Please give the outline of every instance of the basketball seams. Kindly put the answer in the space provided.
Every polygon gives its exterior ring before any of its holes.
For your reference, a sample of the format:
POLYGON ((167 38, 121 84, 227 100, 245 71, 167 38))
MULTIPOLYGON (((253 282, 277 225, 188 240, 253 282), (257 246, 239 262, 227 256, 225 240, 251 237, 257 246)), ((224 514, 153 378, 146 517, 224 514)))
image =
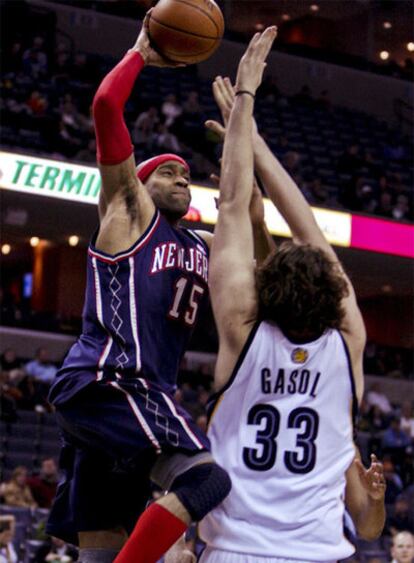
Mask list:
POLYGON ((223 36, 221 35, 220 34, 220 30, 216 22, 212 16, 206 11, 203 10, 199 7, 186 0, 172 0, 174 1, 191 7, 198 11, 207 17, 214 25, 217 31, 217 36, 215 39, 221 38, 223 36))
MULTIPOLYGON (((190 54, 181 52, 175 51, 171 49, 165 50, 164 55, 165 57, 170 58, 173 56, 180 57, 181 60, 175 62, 181 62, 185 63, 185 58, 190 59, 211 51, 213 53, 217 46, 214 42, 212 46, 211 44, 207 49, 193 53, 192 51, 190 54)), ((177 33, 181 33, 185 35, 189 33, 187 31, 174 29, 177 33)), ((202 39, 207 39, 205 40, 215 41, 215 39, 201 36, 196 36, 202 39)), ((156 24, 163 27, 170 28, 161 22, 156 21, 156 24)))
POLYGON ((181 29, 177 27, 170 25, 160 21, 152 15, 151 14, 151 19, 155 21, 157 24, 172 30, 178 32, 196 37, 203 39, 208 39, 216 41, 221 38, 219 36, 217 37, 207 36, 199 34, 189 31, 185 29, 181 29))

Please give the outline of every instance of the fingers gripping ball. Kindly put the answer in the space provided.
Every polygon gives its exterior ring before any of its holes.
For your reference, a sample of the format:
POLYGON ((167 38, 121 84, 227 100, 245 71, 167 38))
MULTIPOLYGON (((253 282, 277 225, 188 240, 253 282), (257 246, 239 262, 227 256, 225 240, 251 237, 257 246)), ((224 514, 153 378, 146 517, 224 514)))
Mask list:
POLYGON ((222 38, 224 30, 224 20, 220 9, 213 0, 160 0, 151 13, 148 28, 150 40, 154 47, 165 57, 175 62, 190 64, 201 62, 209 57, 218 47, 222 38))

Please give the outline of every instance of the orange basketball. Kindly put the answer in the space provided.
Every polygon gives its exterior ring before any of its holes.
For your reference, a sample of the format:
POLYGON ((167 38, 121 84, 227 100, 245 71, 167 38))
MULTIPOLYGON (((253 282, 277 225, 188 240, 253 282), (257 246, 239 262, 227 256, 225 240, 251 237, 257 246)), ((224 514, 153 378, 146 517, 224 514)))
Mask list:
POLYGON ((149 34, 150 40, 156 49, 165 57, 175 62, 190 64, 197 63, 206 59, 216 50, 222 38, 224 30, 224 20, 221 10, 213 0, 160 0, 152 11, 149 23, 149 34))

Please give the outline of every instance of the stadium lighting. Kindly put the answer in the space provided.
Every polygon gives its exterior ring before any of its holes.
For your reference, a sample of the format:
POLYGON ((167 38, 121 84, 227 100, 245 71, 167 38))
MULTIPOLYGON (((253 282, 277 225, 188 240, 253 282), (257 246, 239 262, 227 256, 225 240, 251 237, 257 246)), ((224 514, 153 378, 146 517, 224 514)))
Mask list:
POLYGON ((69 237, 68 241, 70 246, 74 247, 78 245, 79 241, 79 237, 77 235, 73 235, 69 237))
POLYGON ((414 42, 408 42, 406 46, 406 47, 409 52, 413 52, 414 50, 414 42))
POLYGON ((380 56, 381 60, 385 61, 389 59, 390 53, 388 51, 384 50, 379 53, 379 58, 380 56))
POLYGON ((38 237, 35 236, 30 238, 30 245, 33 247, 39 246, 38 245, 40 241, 39 237, 38 237))
POLYGON ((8 244, 3 244, 1 247, 1 252, 3 255, 7 255, 10 254, 11 250, 11 246, 8 244))
POLYGON ((318 12, 320 8, 319 9, 319 5, 315 4, 311 4, 313 5, 310 5, 310 10, 313 12, 318 12))
POLYGON ((392 23, 389 21, 384 21, 383 24, 383 28, 386 29, 391 29, 392 27, 392 23))

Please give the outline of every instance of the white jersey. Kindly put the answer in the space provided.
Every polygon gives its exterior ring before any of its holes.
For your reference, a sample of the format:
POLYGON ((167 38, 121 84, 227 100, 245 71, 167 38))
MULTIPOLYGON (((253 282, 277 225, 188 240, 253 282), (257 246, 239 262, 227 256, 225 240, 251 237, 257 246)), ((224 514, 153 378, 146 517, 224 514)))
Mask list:
POLYGON ((216 395, 208 432, 215 461, 228 471, 232 480, 232 490, 226 499, 203 519, 199 528, 201 538, 212 548, 253 555, 322 562, 345 558, 355 551, 343 534, 345 473, 354 459, 352 414, 356 407, 355 389, 348 350, 340 333, 335 330, 327 331, 315 341, 301 345, 290 342, 277 326, 262 321, 252 330, 228 384, 216 395))

